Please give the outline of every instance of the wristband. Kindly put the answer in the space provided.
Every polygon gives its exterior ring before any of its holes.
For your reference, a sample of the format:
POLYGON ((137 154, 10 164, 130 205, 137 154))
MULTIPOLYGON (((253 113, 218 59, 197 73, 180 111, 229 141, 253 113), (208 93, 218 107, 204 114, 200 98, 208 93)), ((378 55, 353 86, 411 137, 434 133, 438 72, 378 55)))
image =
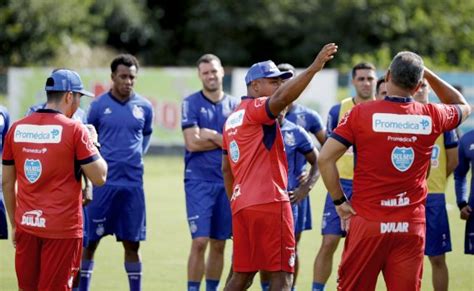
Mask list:
POLYGON ((463 201, 457 204, 460 211, 461 209, 462 211, 462 207, 463 208, 469 204, 465 201, 463 201))
POLYGON ((345 195, 344 195, 339 199, 333 200, 333 204, 336 206, 338 206, 342 204, 347 201, 347 199, 345 195))

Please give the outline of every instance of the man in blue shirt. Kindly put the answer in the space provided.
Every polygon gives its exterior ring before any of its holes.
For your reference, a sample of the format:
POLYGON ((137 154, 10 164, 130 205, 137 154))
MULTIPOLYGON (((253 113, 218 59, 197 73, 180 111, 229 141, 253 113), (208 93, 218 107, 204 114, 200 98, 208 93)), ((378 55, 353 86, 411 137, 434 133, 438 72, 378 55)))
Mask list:
POLYGON ((133 91, 139 67, 138 61, 133 55, 123 54, 116 57, 111 64, 111 72, 112 86, 110 91, 100 96, 92 102, 88 114, 87 122, 95 127, 98 133, 101 146, 101 153, 108 164, 109 169, 106 185, 94 188, 94 199, 88 206, 89 244, 84 250, 81 271, 80 290, 88 290, 94 263, 94 255, 101 238, 106 235, 116 235, 117 240, 122 242, 125 250, 125 269, 128 275, 130 290, 141 290, 141 282, 142 266, 139 251, 140 241, 146 240, 146 221, 145 200, 143 186, 143 154, 147 151, 152 133, 153 109, 151 103, 133 91))
POLYGON ((458 156, 459 163, 454 172, 455 188, 457 203, 460 210, 460 218, 466 220, 465 241, 465 248, 464 250, 465 254, 469 254, 474 255, 474 215, 471 213, 474 208, 474 175, 471 175, 470 191, 468 195, 466 176, 470 168, 474 170, 474 130, 471 130, 463 135, 459 141, 458 156))
MULTIPOLYGON (((3 151, 4 138, 9 128, 10 118, 7 110, 4 106, 0 106, 0 131, 1 137, 0 153, 4 152, 3 151)), ((0 239, 8 239, 8 230, 6 216, 6 212, 3 201, 3 193, 0 187, 0 239)), ((1 177, 1 169, 0 171, 0 179, 1 177)))
POLYGON ((203 89, 185 98, 182 104, 182 127, 186 149, 185 154, 185 169, 184 178, 188 223, 192 238, 192 243, 188 263, 188 290, 199 290, 200 283, 204 273, 206 280, 206 290, 213 291, 217 289, 222 272, 225 241, 230 238, 232 230, 230 206, 225 191, 221 169, 222 157, 222 130, 227 117, 231 114, 238 104, 239 100, 224 93, 222 86, 224 71, 219 58, 211 54, 205 54, 197 61, 198 75, 202 82, 203 89), (210 249, 207 261, 203 258, 209 243, 210 249))
MULTIPOLYGON (((309 193, 319 177, 319 173, 317 163, 318 152, 313 143, 311 138, 304 128, 291 122, 286 118, 279 117, 279 121, 281 126, 281 130, 285 145, 285 150, 288 163, 288 191, 292 205, 293 216, 295 225, 295 234, 296 242, 298 243, 304 230, 310 230, 312 226, 309 198, 309 193), (310 169, 306 173, 306 163, 310 163, 310 169)), ((292 290, 296 290, 296 281, 298 272, 299 262, 298 252, 297 252, 292 290)))

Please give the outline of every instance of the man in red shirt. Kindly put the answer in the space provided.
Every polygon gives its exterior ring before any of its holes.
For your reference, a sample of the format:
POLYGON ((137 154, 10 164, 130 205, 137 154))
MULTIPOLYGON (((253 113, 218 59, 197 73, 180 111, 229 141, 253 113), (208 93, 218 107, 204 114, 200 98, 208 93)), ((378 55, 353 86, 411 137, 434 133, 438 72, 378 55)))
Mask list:
POLYGON ((271 290, 291 290, 295 259, 295 245, 292 213, 287 191, 287 163, 280 129, 276 119, 279 113, 299 96, 315 74, 321 70, 326 62, 332 59, 337 50, 337 45, 330 43, 323 47, 311 65, 301 74, 281 86, 283 79, 291 78, 292 72, 280 72, 272 61, 256 63, 248 71, 245 79, 247 86, 247 94, 237 108, 228 118, 224 126, 223 141, 223 170, 225 187, 231 203, 234 244, 233 249, 233 274, 225 290, 244 290, 247 284, 260 269, 271 273, 270 286, 271 290))
POLYGON ((386 76, 387 86, 387 95, 384 100, 379 100, 358 105, 345 115, 334 132, 323 147, 318 162, 323 180, 332 198, 344 229, 348 227, 350 218, 350 225, 338 274, 338 290, 374 290, 379 272, 382 271, 388 290, 420 290, 421 282, 425 234, 425 203, 427 195, 426 177, 430 162, 433 145, 439 135, 458 126, 470 113, 470 107, 460 93, 424 66, 421 57, 411 52, 401 52, 394 57, 386 76), (339 183, 339 174, 335 163, 350 146, 354 146, 355 168, 351 203, 347 201, 339 183), (411 97, 421 86, 423 77, 428 80, 436 94, 444 104, 420 104, 411 97))
POLYGON ((84 90, 79 75, 73 71, 62 69, 53 72, 46 82, 47 102, 46 107, 14 123, 6 136, 3 157, 3 188, 7 210, 12 228, 12 239, 16 248, 15 263, 19 289, 26 290, 71 290, 74 275, 78 272, 82 248, 83 225, 82 215, 81 175, 83 171, 95 186, 105 184, 107 165, 98 152, 97 134, 93 128, 87 128, 79 122, 72 120, 71 117, 79 106, 81 95, 94 95, 84 90))

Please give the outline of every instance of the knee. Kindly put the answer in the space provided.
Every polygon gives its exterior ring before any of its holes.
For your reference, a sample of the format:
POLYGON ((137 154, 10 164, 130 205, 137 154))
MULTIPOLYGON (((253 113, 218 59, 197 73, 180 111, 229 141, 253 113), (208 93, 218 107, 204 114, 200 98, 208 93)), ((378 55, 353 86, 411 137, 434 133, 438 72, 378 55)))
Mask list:
POLYGON ((198 238, 193 239, 192 244, 191 251, 194 253, 200 253, 204 254, 205 250, 209 241, 209 239, 207 238, 200 237, 198 238))
POLYGON ((321 254, 322 253, 333 254, 337 248, 340 238, 341 237, 335 236, 324 236, 323 239, 320 249, 321 254))
POLYGON ((140 242, 125 242, 123 243, 125 252, 126 255, 134 255, 138 254, 140 244, 138 243, 140 242))
POLYGON ((433 268, 441 268, 446 266, 446 262, 444 254, 439 256, 430 256, 429 259, 431 264, 433 268))
POLYGON ((210 243, 210 247, 212 252, 215 253, 222 254, 224 253, 225 245, 225 240, 211 240, 210 243))

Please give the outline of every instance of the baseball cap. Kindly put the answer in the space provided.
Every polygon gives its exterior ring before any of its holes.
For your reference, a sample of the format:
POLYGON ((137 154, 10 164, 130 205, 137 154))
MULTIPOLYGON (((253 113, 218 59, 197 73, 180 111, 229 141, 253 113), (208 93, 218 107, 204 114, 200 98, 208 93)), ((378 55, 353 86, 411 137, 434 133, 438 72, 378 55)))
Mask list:
POLYGON ((281 72, 277 67, 273 61, 269 60, 267 61, 261 62, 253 64, 248 71, 245 77, 245 81, 247 85, 253 81, 262 78, 272 78, 279 77, 283 79, 287 79, 292 77, 293 75, 292 71, 281 72))
POLYGON ((80 93, 87 96, 94 97, 94 94, 90 92, 85 90, 80 77, 75 71, 64 69, 54 71, 47 80, 45 87, 45 91, 62 91, 66 92, 68 91, 80 93))

